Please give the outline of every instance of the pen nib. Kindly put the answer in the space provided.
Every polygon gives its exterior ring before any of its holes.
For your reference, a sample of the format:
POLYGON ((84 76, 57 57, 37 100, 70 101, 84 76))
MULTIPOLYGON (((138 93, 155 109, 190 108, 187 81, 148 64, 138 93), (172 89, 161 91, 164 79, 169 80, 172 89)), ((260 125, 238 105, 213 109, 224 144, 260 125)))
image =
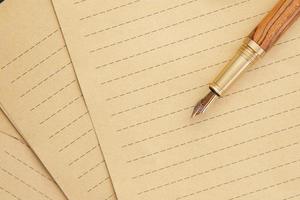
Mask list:
POLYGON ((204 98, 200 100, 194 108, 193 112, 191 117, 193 118, 200 114, 205 112, 209 105, 218 97, 214 92, 210 91, 204 98))

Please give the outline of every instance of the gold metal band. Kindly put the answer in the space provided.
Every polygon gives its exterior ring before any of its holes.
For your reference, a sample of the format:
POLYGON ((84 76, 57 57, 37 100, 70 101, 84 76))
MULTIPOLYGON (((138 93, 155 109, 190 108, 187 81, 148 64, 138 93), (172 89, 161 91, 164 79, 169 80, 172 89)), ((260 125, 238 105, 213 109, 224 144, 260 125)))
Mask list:
POLYGON ((250 39, 246 39, 248 40, 245 40, 244 44, 239 50, 235 56, 225 67, 219 74, 213 82, 209 85, 212 91, 213 90, 218 96, 222 96, 224 92, 237 78, 248 66, 254 63, 257 59, 257 58, 262 56, 265 52, 257 43, 250 39))

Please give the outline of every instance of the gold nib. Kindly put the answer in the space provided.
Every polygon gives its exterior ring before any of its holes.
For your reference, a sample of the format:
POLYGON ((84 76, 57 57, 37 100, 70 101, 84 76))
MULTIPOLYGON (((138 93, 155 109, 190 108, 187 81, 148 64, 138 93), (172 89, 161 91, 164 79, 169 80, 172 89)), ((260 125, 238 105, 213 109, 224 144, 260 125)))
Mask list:
POLYGON ((218 97, 213 91, 210 91, 204 98, 200 100, 194 108, 193 112, 191 117, 193 118, 200 114, 205 112, 210 104, 218 97))

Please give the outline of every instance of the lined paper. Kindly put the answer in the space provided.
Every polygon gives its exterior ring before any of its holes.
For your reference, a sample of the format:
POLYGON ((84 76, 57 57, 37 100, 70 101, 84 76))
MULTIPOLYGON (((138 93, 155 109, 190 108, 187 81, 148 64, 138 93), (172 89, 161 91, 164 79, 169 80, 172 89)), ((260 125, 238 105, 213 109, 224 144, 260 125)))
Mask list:
POLYGON ((299 163, 300 91, 299 72, 300 56, 300 23, 296 23, 264 59, 248 70, 238 82, 206 114, 195 120, 190 119, 193 107, 199 98, 207 92, 207 85, 230 58, 240 45, 242 41, 276 2, 275 0, 234 0, 212 1, 197 0, 131 1, 85 0, 87 1, 53 0, 82 90, 92 116, 115 188, 118 198, 125 200, 144 200, 161 199, 166 200, 223 199, 227 200, 248 199, 299 199, 300 177, 299 163))
MULTIPOLYGON (((23 200, 27 199, 36 200, 67 200, 46 170, 27 145, 21 140, 17 138, 17 135, 15 136, 16 131, 10 132, 7 130, 6 134, 0 133, 0 180, 0 198, 4 200, 23 200)), ((12 125, 3 120, 0 121, 1 126, 5 125, 8 127, 12 127, 12 125)))
MULTIPOLYGON (((91 200, 96 199, 115 199, 114 193, 102 154, 87 110, 79 88, 77 81, 51 2, 47 0, 30 0, 25 2, 13 0, 2 2, 0 9, 0 31, 1 35, 0 60, 0 98, 1 106, 11 121, 40 159, 55 180, 70 200, 87 199, 91 200)), ((34 196, 20 197, 15 194, 20 199, 39 198, 34 196)), ((59 199, 52 197, 48 196, 52 199, 59 199)))

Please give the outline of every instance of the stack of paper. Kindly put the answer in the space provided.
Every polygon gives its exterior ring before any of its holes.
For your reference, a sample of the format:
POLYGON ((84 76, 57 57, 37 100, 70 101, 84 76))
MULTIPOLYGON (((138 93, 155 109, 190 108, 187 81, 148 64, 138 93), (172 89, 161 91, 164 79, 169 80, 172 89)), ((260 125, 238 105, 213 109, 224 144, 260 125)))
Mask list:
POLYGON ((129 200, 190 200, 199 199, 216 200, 257 199, 292 200, 300 199, 300 84, 299 80, 300 50, 300 23, 296 22, 264 58, 246 71, 238 82, 205 114, 196 119, 190 119, 193 107, 199 98, 207 92, 207 85, 229 60, 248 34, 277 1, 273 0, 230 0, 216 1, 194 0, 167 0, 161 1, 137 0, 31 0, 23 1, 8 0, 0 5, 0 32, 2 36, 0 51, 0 99, 1 107, 13 125, 4 116, 0 115, 1 158, 0 167, 0 199, 33 199, 106 200, 110 199, 129 200), (25 140, 18 136, 14 126, 25 140))
POLYGON ((42 165, 16 131, 1 111, 0 113, 0 178, 0 198, 4 200, 27 199, 45 199, 67 200, 54 181, 42 165))
MULTIPOLYGON (((0 100, 2 108, 20 133, 48 170, 67 197, 71 200, 115 199, 114 193, 102 154, 93 127, 74 73, 73 68, 50 0, 31 0, 25 1, 12 0, 2 3, 0 9, 0 30, 2 37, 0 50, 1 54, 0 65, 0 100)), ((6 177, 1 177, 1 181, 7 182, 6 177)), ((23 184, 27 185, 28 180, 24 180, 23 184)), ((26 198, 33 199, 34 196, 26 198)))

